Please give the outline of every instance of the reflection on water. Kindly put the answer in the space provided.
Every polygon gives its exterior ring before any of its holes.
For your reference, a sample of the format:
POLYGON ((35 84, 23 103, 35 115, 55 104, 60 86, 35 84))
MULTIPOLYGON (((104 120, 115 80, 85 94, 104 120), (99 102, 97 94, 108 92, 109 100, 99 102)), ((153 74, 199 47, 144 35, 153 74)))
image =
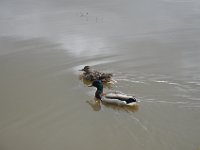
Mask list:
POLYGON ((91 106, 94 111, 100 111, 101 109, 101 107, 100 100, 94 99, 95 100, 87 101, 85 102, 87 103, 91 106))
POLYGON ((89 57, 94 57, 95 55, 102 54, 106 53, 106 54, 110 53, 108 48, 105 46, 108 46, 104 44, 106 44, 106 41, 101 41, 104 39, 99 38, 95 39, 94 37, 82 37, 82 35, 72 35, 69 37, 67 37, 59 41, 61 42, 64 49, 68 50, 69 53, 78 58, 81 57, 86 57, 91 56, 89 57))

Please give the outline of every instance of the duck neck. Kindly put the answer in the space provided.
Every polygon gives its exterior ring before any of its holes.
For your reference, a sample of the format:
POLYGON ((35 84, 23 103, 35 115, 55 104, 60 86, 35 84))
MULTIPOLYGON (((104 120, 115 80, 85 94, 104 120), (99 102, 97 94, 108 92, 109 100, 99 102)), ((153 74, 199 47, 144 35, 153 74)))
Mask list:
POLYGON ((97 99, 101 99, 102 97, 103 89, 103 85, 99 85, 97 88, 97 90, 95 94, 95 96, 97 99))

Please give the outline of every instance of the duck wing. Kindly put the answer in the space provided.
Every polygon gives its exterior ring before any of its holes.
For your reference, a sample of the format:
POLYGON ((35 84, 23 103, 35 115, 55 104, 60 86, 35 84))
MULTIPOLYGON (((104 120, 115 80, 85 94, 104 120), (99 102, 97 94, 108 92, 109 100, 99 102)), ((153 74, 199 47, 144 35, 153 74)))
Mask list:
POLYGON ((109 93, 105 95, 106 98, 117 99, 122 100, 126 100, 132 98, 133 98, 133 96, 129 96, 125 94, 119 93, 109 93))
POLYGON ((127 104, 134 103, 138 101, 132 96, 129 96, 125 94, 120 94, 122 93, 118 94, 120 93, 109 93, 105 95, 105 98, 107 98, 107 102, 110 98, 110 101, 117 101, 115 102, 119 101, 120 103, 120 101, 124 103, 125 102, 127 104))
POLYGON ((110 78, 114 75, 110 73, 101 73, 100 76, 100 78, 104 79, 105 78, 110 78))

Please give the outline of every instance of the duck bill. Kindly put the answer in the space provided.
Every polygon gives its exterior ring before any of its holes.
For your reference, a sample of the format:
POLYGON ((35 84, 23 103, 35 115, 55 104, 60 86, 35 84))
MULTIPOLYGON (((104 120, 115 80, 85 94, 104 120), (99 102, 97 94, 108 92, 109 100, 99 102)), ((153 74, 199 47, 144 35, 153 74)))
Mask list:
POLYGON ((80 70, 78 71, 85 71, 82 69, 80 70))

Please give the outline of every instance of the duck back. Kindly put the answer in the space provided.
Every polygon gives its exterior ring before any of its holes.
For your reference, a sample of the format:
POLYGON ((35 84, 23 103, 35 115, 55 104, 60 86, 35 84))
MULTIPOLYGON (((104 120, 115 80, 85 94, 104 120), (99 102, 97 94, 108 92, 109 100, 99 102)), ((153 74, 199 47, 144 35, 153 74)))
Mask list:
POLYGON ((137 101, 133 96, 129 96, 124 94, 119 93, 121 94, 117 93, 109 93, 105 95, 102 99, 102 101, 109 103, 111 103, 121 105, 135 105, 137 101))

